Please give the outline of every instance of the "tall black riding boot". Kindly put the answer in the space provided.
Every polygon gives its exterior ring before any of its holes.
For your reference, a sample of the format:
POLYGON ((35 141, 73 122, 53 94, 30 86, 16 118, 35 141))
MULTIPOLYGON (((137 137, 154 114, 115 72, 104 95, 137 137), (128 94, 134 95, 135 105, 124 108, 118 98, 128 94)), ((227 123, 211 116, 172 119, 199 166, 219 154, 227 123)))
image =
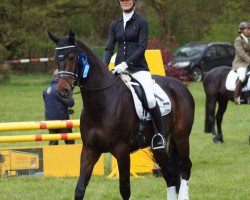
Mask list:
POLYGON ((151 145, 153 150, 161 150, 165 149, 166 145, 165 137, 164 135, 164 131, 163 122, 160 109, 157 103, 156 106, 153 108, 149 110, 153 121, 157 130, 157 134, 154 135, 152 139, 151 145))
POLYGON ((238 105, 242 103, 244 101, 240 99, 240 97, 242 86, 243 83, 239 80, 237 80, 236 87, 234 93, 234 101, 236 105, 238 105))

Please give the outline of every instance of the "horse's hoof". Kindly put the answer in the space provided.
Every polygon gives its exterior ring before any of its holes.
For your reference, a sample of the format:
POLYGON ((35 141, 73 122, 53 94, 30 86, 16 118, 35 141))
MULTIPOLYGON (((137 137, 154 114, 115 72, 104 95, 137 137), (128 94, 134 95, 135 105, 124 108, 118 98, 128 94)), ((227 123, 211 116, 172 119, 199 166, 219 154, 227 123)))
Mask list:
POLYGON ((221 144, 222 142, 218 140, 214 140, 212 141, 216 144, 221 144))
POLYGON ((225 142, 224 141, 217 138, 213 138, 213 142, 217 144, 221 144, 225 142))

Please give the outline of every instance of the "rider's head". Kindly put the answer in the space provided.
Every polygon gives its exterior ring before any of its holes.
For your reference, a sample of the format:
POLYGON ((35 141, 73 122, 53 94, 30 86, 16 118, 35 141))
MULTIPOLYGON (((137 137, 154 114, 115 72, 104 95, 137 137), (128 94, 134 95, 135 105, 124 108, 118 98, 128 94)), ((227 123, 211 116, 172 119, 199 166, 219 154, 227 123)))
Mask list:
POLYGON ((246 29, 250 29, 250 23, 248 22, 241 22, 239 25, 239 33, 244 33, 245 28, 246 29))
POLYGON ((128 12, 128 13, 132 11, 133 10, 135 6, 136 0, 117 0, 120 6, 124 12, 128 12))

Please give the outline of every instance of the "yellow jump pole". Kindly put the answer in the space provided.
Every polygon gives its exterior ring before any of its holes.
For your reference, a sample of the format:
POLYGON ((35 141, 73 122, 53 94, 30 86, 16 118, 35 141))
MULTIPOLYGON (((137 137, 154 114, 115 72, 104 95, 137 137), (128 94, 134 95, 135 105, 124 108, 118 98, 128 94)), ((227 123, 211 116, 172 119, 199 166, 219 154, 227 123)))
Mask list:
POLYGON ((16 122, 0 123, 0 132, 3 131, 11 131, 28 130, 47 129, 53 129, 66 128, 79 127, 80 125, 80 120, 53 120, 51 121, 46 121, 28 122, 16 122))
POLYGON ((0 136, 0 143, 17 142, 26 142, 43 141, 61 140, 76 140, 81 138, 81 137, 80 133, 61 133, 59 134, 45 134, 41 135, 41 134, 32 135, 28 135, 10 136, 0 136))

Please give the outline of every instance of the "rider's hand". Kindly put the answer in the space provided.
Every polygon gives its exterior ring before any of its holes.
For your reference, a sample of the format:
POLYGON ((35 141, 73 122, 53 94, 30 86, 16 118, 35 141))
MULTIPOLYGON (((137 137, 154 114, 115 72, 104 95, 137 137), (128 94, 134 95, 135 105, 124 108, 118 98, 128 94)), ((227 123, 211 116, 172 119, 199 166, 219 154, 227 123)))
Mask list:
POLYGON ((120 73, 125 72, 128 67, 129 66, 125 63, 127 62, 123 62, 120 64, 116 65, 112 71, 115 75, 115 73, 120 73))

